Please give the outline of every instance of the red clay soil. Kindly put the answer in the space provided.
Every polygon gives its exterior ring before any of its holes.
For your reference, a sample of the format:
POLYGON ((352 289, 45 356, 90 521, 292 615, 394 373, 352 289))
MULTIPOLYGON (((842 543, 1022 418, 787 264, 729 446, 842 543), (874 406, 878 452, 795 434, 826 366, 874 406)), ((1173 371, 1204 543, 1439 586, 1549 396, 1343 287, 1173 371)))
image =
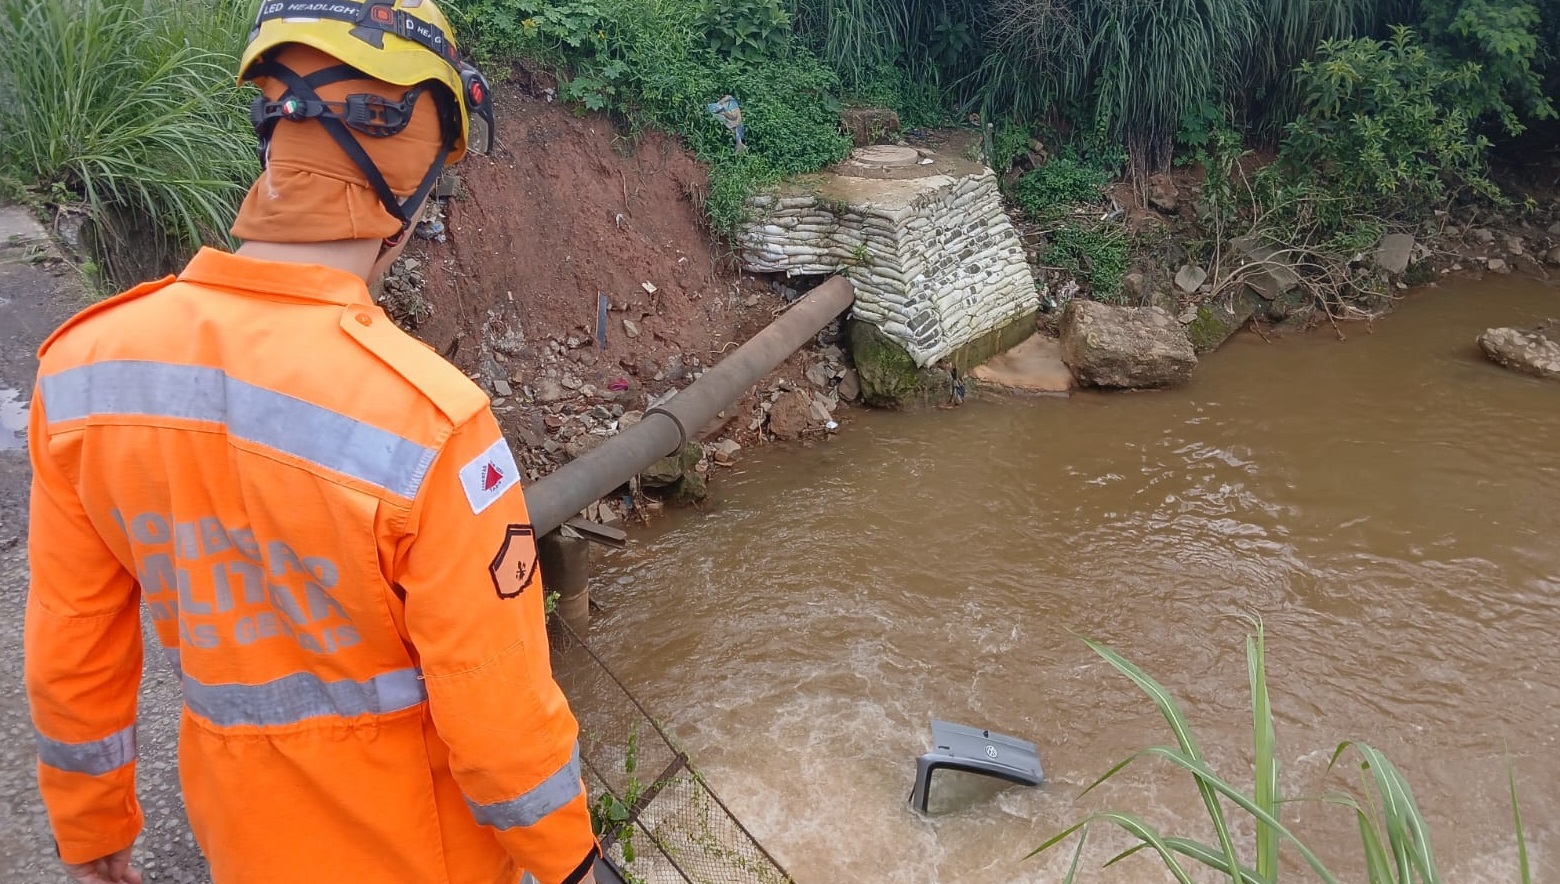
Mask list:
MULTIPOLYGON (((447 203, 448 244, 424 244, 426 259, 445 268, 428 273, 424 296, 434 307, 432 316, 417 327, 417 334, 467 370, 478 369, 479 334, 503 335, 505 328, 487 328, 490 309, 504 307, 532 351, 550 339, 588 346, 595 333, 598 292, 607 293, 610 303, 605 364, 597 360, 601 379, 681 354, 699 356, 705 365, 745 326, 761 327, 768 318, 766 309, 742 310, 741 303, 753 293, 734 294, 740 278, 721 265, 721 253, 700 225, 706 173, 687 151, 661 133, 646 132, 634 142, 618 134, 603 115, 582 115, 509 87, 497 91, 499 141, 491 158, 471 157, 456 168, 462 177, 460 197, 447 203), (622 320, 631 319, 642 331, 637 339, 628 339, 622 320)), ((539 368, 540 353, 526 353, 508 367, 539 368)))
MULTIPOLYGON (((654 131, 630 140, 601 114, 581 114, 546 99, 544 92, 510 84, 495 90, 498 137, 492 157, 470 157, 455 168, 461 178, 458 195, 444 204, 447 243, 416 240, 408 255, 421 263, 422 297, 433 310, 412 331, 473 377, 495 397, 495 409, 533 478, 581 451, 562 451, 557 443, 572 438, 570 427, 603 407, 621 412, 645 409, 648 398, 688 385, 691 373, 712 365, 771 322, 784 301, 763 280, 738 274, 729 249, 712 241, 703 223, 702 199, 708 188, 704 168, 674 140, 654 131), (605 350, 595 345, 599 292, 609 297, 605 350), (527 395, 562 379, 574 379, 562 400, 527 395), (630 338, 625 319, 638 328, 630 338)), ((726 435, 748 446, 761 438, 751 427, 761 399, 779 377, 798 382, 815 357, 797 353, 727 412, 727 426, 704 428, 703 438, 726 435)))

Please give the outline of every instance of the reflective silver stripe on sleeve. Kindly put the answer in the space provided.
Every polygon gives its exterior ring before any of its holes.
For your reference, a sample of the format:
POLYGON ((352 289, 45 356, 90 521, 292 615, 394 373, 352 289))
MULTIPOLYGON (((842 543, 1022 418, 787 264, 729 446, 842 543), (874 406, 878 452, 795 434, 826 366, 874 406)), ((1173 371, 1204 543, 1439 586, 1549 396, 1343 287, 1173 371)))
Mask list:
POLYGON ((35 738, 39 759, 48 766, 65 771, 97 776, 116 770, 134 761, 137 756, 135 726, 132 725, 101 739, 79 743, 70 743, 53 740, 35 731, 35 738))
POLYGON ((310 673, 297 673, 259 685, 201 683, 186 675, 182 680, 184 701, 189 710, 219 726, 255 725, 260 726, 288 725, 323 716, 350 717, 373 714, 386 714, 410 708, 426 700, 427 694, 418 668, 395 670, 362 682, 347 680, 325 681, 310 673))
POLYGON ((40 389, 49 424, 99 415, 139 415, 212 422, 224 425, 230 435, 282 452, 408 498, 414 498, 437 452, 413 441, 301 399, 231 378, 217 368, 138 361, 109 361, 75 367, 40 379, 40 389))
POLYGON ((529 791, 513 799, 490 804, 478 804, 467 797, 467 802, 475 818, 479 823, 501 829, 533 826, 549 815, 565 806, 582 793, 582 787, 578 744, 566 765, 529 791))

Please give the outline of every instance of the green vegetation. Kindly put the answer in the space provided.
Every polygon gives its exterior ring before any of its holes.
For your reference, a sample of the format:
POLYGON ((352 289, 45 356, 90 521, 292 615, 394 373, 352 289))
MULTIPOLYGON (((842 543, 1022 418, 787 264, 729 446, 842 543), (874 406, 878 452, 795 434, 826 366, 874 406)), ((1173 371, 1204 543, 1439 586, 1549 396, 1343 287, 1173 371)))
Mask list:
MULTIPOLYGON (((1191 884, 1190 868, 1203 867, 1238 884, 1271 884, 1279 879, 1280 851, 1286 845, 1295 851, 1318 880, 1332 884, 1340 880, 1305 843, 1283 824, 1284 806, 1299 799, 1281 794, 1277 742, 1267 684, 1264 638, 1260 628, 1246 640, 1253 729, 1254 786, 1248 795, 1212 770, 1178 702, 1165 687, 1109 647, 1084 639, 1092 649, 1146 693, 1172 730, 1176 745, 1150 747, 1118 763, 1083 791, 1085 795, 1140 759, 1159 758, 1190 774, 1201 798, 1217 844, 1163 833, 1131 811, 1096 811, 1043 843, 1030 856, 1049 850, 1078 833, 1079 839, 1065 882, 1076 880, 1084 844, 1092 826, 1102 823, 1121 827, 1140 843, 1108 860, 1107 866, 1146 849, 1153 851, 1179 883, 1191 884), (1237 845, 1227 803, 1249 817, 1255 833, 1253 846, 1237 845)), ((1360 836, 1361 855, 1369 884, 1438 884, 1442 880, 1435 861, 1428 823, 1414 799, 1409 783, 1385 755, 1365 743, 1343 742, 1333 750, 1329 771, 1347 757, 1357 760, 1361 792, 1339 791, 1312 800, 1343 808, 1353 818, 1360 836)), ((1522 884, 1531 880, 1513 772, 1510 784, 1522 884)))
POLYGON ((460 23, 472 49, 491 65, 500 59, 525 58, 556 70, 563 79, 559 95, 588 109, 610 111, 631 130, 653 125, 678 134, 711 169, 706 208, 714 230, 730 234, 742 217, 742 203, 755 189, 790 175, 814 170, 845 157, 850 142, 838 129, 837 76, 793 38, 789 13, 772 0, 690 3, 673 0, 468 0, 458 4, 460 23), (729 93, 740 103, 745 130, 745 152, 737 153, 734 136, 706 107, 729 93))
MULTIPOLYGON (((1553 120, 1560 91, 1560 4, 1526 0, 1167 0, 1154 4, 1091 0, 446 0, 464 45, 493 71, 518 60, 559 74, 559 98, 583 110, 607 111, 629 136, 649 125, 675 133, 710 167, 709 189, 699 194, 713 231, 733 234, 755 189, 839 161, 850 147, 837 122, 842 106, 863 102, 895 108, 905 126, 976 125, 987 160, 1004 175, 1020 160, 1026 173, 1003 178, 1015 206, 1035 221, 1053 226, 1125 169, 1136 180, 1178 162, 1202 167, 1208 179, 1196 208, 1217 242, 1246 232, 1291 245, 1318 261, 1396 222, 1417 223, 1430 210, 1502 198, 1488 176, 1487 155, 1537 121, 1553 120), (742 106, 743 148, 709 106, 728 94, 742 106), (1247 147, 1278 158, 1255 178, 1241 172, 1247 147)), ((0 195, 84 212, 85 256, 121 284, 173 267, 200 242, 222 241, 234 206, 256 170, 242 99, 230 78, 255 0, 146 4, 124 0, 0 0, 0 43, 29 49, 0 56, 0 195)), ((1050 261, 1079 270, 1099 295, 1114 291, 1119 237, 1107 226, 1073 224, 1053 232, 1050 261)))
POLYGON ((1045 264, 1066 271, 1099 300, 1111 303, 1118 302, 1129 260, 1129 239, 1120 226, 1108 222, 1088 223, 1072 222, 1054 231, 1042 259, 1045 264))
POLYGON ((1055 220, 1065 214, 1072 203, 1098 203, 1103 188, 1112 180, 1113 174, 1099 167, 1089 165, 1071 157, 1058 157, 1043 165, 1025 173, 1013 188, 1012 198, 1016 206, 1028 216, 1039 221, 1055 220))
POLYGON ((626 779, 623 796, 620 798, 607 789, 598 790, 595 801, 589 807, 593 830, 602 840, 611 840, 619 845, 625 863, 632 864, 636 857, 633 816, 647 786, 637 779, 638 751, 638 732, 637 723, 630 729, 624 750, 623 769, 626 779))
POLYGON ((147 4, 133 0, 0 0, 0 103, 0 177, 12 180, 8 192, 54 206, 81 206, 85 214, 84 247, 118 286, 165 271, 185 258, 200 242, 223 241, 234 209, 257 169, 247 117, 234 82, 238 44, 247 30, 248 4, 235 1, 147 4))

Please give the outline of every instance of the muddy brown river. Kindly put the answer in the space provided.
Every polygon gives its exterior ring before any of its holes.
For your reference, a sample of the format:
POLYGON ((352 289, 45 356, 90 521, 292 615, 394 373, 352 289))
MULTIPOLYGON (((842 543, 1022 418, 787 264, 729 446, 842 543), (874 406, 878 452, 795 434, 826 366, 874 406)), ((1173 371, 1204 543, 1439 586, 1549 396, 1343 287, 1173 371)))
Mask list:
MULTIPOLYGON (((661 518, 624 552, 597 556, 595 646, 700 764, 715 788, 800 882, 1041 882, 1061 880, 1072 851, 1024 860, 1029 849, 1093 809, 1134 810, 1172 835, 1211 836, 1197 796, 1183 775, 1149 761, 1084 798, 1081 789, 1133 750, 1173 739, 1147 699, 1083 645, 1077 633, 1109 643, 1178 693, 1215 768, 1249 787, 1251 724, 1243 641, 1251 617, 1265 622, 1284 793, 1312 797, 1359 782, 1357 767, 1326 773, 1333 747, 1349 738, 1381 747, 1406 774, 1430 823, 1444 880, 1475 883, 1518 880, 1506 769, 1515 768, 1537 881, 1560 879, 1560 387, 1487 364, 1473 342, 1482 329, 1560 315, 1560 287, 1498 278, 1419 291, 1371 330, 1360 323, 1271 344, 1245 334, 1202 362, 1191 385, 1172 392, 1003 403, 974 400, 954 412, 857 414, 837 439, 809 447, 745 451, 740 466, 722 473, 709 508, 661 518), (928 749, 933 716, 1009 733, 1038 743, 1049 781, 1043 788, 1002 787, 949 776, 928 819, 906 809, 916 755, 928 749)), ((1284 814, 1345 880, 1357 880, 1358 835, 1342 810, 1301 801, 1284 814)), ((1147 854, 1100 869, 1129 840, 1102 828, 1086 852, 1083 881, 1170 881, 1147 854)), ((1250 859, 1250 825, 1238 825, 1250 859)))

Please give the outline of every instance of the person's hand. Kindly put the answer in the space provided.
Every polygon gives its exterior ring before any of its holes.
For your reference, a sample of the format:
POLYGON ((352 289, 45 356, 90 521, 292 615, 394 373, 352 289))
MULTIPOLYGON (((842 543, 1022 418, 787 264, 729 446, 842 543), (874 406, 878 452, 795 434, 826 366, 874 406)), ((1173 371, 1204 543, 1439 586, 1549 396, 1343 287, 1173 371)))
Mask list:
POLYGON ((131 848, 127 848, 85 864, 64 863, 64 868, 70 880, 76 884, 142 884, 142 874, 130 866, 131 848))

